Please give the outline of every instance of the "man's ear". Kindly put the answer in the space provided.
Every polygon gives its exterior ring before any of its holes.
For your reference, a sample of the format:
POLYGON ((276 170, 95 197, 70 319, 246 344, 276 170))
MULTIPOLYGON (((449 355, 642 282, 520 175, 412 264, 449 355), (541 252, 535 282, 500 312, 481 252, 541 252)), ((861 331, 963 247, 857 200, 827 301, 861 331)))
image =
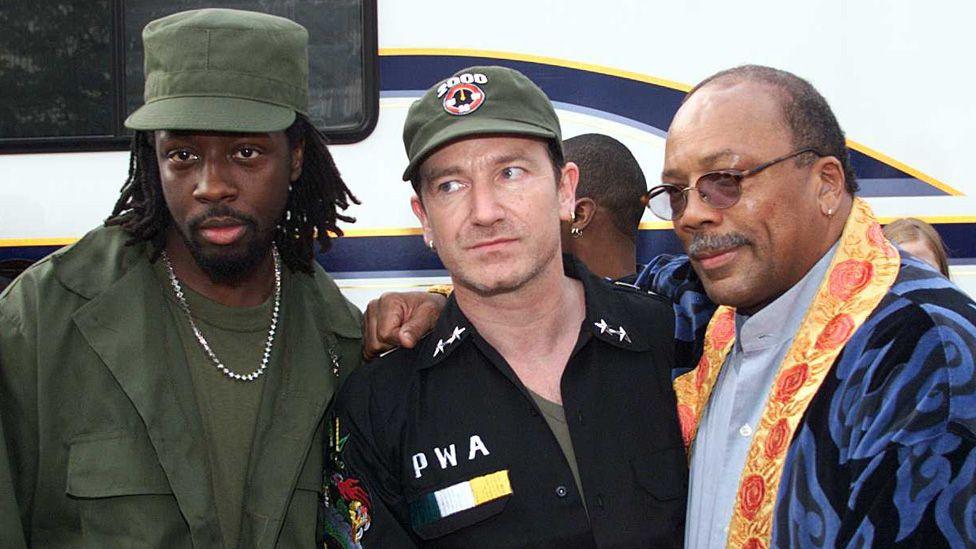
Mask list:
POLYGON ((291 166, 290 181, 293 182, 297 181, 301 175, 303 167, 304 157, 304 146, 305 142, 303 137, 291 151, 291 166))
POLYGON ((423 229, 425 245, 430 246, 430 242, 434 241, 434 237, 433 230, 431 229, 425 208, 422 202, 418 196, 414 195, 411 199, 411 207, 415 215, 421 223, 423 229))
POLYGON ((817 199, 821 210, 824 214, 829 216, 839 211, 844 198, 847 194, 846 185, 846 179, 843 166, 839 160, 831 155, 817 159, 811 171, 811 176, 814 180, 813 184, 817 186, 817 199))
POLYGON ((575 211, 575 221, 572 225, 582 230, 588 226, 595 216, 597 208, 597 204, 590 197, 584 197, 576 200, 575 211))
POLYGON ((579 171, 577 165, 572 162, 567 162, 561 170, 557 191, 559 203, 560 220, 565 221, 571 220, 576 205, 575 194, 579 178, 579 171))

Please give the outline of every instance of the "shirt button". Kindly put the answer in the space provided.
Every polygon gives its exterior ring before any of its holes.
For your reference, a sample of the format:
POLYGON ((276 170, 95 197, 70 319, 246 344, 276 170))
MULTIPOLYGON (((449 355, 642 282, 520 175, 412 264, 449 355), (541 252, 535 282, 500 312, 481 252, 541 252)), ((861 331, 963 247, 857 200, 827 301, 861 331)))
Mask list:
POLYGON ((568 489, 564 486, 561 485, 556 487, 555 492, 557 496, 557 497, 562 498, 566 497, 568 493, 568 489))
POLYGON ((739 434, 743 437, 750 437, 753 433, 753 428, 748 424, 743 424, 739 430, 739 434))

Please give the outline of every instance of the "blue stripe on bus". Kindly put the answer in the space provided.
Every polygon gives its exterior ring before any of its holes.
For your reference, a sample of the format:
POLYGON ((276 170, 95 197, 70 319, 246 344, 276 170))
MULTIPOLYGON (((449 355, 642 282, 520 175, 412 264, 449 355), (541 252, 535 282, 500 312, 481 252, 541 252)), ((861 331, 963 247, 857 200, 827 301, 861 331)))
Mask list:
MULTIPOLYGON (((490 64, 507 66, 522 72, 540 86, 554 102, 575 105, 593 113, 606 113, 616 120, 626 119, 654 129, 656 135, 664 135, 685 93, 672 88, 626 78, 578 69, 531 62, 467 56, 395 55, 380 57, 380 88, 385 96, 415 96, 418 90, 425 90, 446 76, 466 66, 490 64)), ((858 177, 867 181, 865 196, 945 196, 949 194, 898 169, 858 151, 850 149, 851 162, 858 177), (876 180, 885 180, 883 185, 875 185, 876 180), (888 180, 907 180, 902 183, 888 180)))
MULTIPOLYGON (((404 277, 415 276, 444 276, 443 266, 436 255, 425 247, 421 235, 387 236, 341 238, 333 241, 332 249, 324 254, 319 254, 317 258, 326 270, 344 278, 404 277)), ((953 264, 971 264, 976 256, 976 224, 963 223, 959 224, 938 224, 934 225, 949 249, 953 264)), ((644 263, 660 253, 681 253, 680 243, 672 230, 642 230, 639 234, 637 249, 638 261, 644 263)), ((0 247, 0 260, 15 259, 37 260, 56 250, 58 246, 27 246, 23 247, 0 247)))

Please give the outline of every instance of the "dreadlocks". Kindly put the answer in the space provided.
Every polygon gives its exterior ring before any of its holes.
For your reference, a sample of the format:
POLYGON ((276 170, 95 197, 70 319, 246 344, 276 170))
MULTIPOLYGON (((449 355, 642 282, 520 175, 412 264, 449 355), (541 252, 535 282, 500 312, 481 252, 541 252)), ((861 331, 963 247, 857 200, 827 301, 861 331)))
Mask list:
MULTIPOLYGON (((320 250, 324 252, 331 247, 331 237, 344 235, 337 221, 355 222, 355 218, 339 213, 349 207, 350 203, 360 203, 344 183, 327 147, 326 139, 304 115, 299 114, 294 123, 284 131, 292 148, 304 139, 304 157, 301 175, 290 187, 285 211, 277 224, 275 243, 283 260, 292 270, 311 273, 314 256, 314 242, 318 241, 320 250)), ((157 258, 165 243, 165 230, 172 220, 163 196, 161 182, 151 132, 137 131, 132 140, 129 173, 111 215, 105 222, 106 226, 118 225, 130 235, 129 244, 148 241, 154 246, 153 261, 157 258)))

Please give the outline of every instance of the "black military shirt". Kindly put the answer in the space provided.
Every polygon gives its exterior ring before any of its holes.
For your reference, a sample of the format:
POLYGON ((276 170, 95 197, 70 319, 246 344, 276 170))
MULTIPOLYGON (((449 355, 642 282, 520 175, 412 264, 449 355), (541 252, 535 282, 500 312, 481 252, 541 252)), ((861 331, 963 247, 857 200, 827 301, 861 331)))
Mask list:
POLYGON ((687 468, 671 381, 674 315, 669 303, 656 296, 599 279, 574 260, 566 260, 566 274, 583 281, 587 314, 561 380, 561 394, 586 502, 585 509, 566 458, 532 397, 502 356, 481 337, 451 297, 432 332, 412 350, 400 349, 353 372, 339 393, 329 418, 325 496, 326 529, 342 546, 385 547, 678 547, 682 544, 686 502, 687 468))

